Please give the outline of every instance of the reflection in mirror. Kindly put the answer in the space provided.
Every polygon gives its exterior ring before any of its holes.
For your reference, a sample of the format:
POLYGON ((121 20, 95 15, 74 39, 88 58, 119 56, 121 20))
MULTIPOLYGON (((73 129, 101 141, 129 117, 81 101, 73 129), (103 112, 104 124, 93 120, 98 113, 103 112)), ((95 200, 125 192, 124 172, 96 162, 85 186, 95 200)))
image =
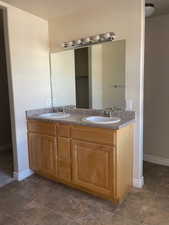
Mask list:
POLYGON ((53 102, 53 106, 76 105, 77 108, 89 108, 100 109, 116 107, 125 108, 125 40, 119 40, 121 41, 116 41, 95 45, 89 47, 81 48, 73 50, 68 50, 51 54, 51 74, 53 102))
POLYGON ((75 71, 76 89, 76 107, 79 108, 89 108, 89 95, 90 97, 89 88, 89 47, 85 47, 85 48, 76 49, 74 52, 75 56, 75 71))

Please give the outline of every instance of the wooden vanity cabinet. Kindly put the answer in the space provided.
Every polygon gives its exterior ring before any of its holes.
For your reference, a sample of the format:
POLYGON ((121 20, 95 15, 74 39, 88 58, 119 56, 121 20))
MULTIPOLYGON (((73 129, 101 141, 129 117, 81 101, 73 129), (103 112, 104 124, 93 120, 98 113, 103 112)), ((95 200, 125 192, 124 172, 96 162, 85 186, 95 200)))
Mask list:
POLYGON ((111 199, 114 203, 118 203, 123 200, 125 195, 129 190, 132 185, 132 168, 133 170, 132 161, 133 161, 132 154, 132 129, 133 131, 131 124, 125 127, 117 130, 80 126, 34 120, 28 120, 29 155, 30 163, 30 168, 41 175, 69 185, 74 187, 107 199, 111 199))

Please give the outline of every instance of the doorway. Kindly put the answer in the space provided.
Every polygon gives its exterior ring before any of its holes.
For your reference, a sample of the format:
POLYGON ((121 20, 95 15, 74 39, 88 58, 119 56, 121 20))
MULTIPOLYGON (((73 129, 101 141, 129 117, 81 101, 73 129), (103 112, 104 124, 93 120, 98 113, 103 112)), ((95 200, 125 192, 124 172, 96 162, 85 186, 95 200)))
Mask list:
POLYGON ((8 75, 8 71, 7 64, 8 66, 7 57, 6 45, 5 24, 5 10, 2 8, 0 8, 0 101, 1 105, 0 110, 0 187, 1 187, 10 182, 13 180, 13 154, 12 141, 11 120, 10 104, 9 95, 8 75))
POLYGON ((155 5, 154 12, 150 17, 146 17, 145 24, 145 67, 144 90, 144 154, 145 168, 144 173, 151 173, 151 178, 156 185, 161 188, 162 185, 167 187, 168 183, 169 165, 169 136, 168 132, 169 120, 169 90, 168 86, 169 82, 169 65, 168 61, 169 55, 169 47, 168 43, 169 35, 169 7, 164 8, 161 1, 157 2, 154 1, 155 5), (165 13, 161 12, 165 9, 165 13))

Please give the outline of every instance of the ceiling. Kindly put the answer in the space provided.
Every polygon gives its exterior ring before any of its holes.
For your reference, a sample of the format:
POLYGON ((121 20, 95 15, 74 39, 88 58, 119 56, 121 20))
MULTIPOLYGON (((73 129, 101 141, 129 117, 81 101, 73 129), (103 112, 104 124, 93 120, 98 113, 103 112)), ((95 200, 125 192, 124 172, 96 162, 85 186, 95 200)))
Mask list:
POLYGON ((99 7, 99 4, 103 4, 104 0, 2 0, 2 1, 10 4, 18 8, 22 9, 40 17, 47 20, 57 17, 62 16, 64 16, 78 12, 84 9, 93 8, 99 7))
POLYGON ((146 0, 146 3, 152 3, 154 4, 156 9, 154 14, 153 15, 153 16, 157 16, 165 14, 169 14, 169 0, 146 0))
MULTIPOLYGON (((103 3, 105 1, 101 0, 1 0, 12 5, 18 8, 22 9, 38 16, 44 19, 48 20, 56 17, 69 15, 88 8, 92 8, 99 7, 99 4, 103 3)), ((169 0, 146 0, 147 3, 154 3, 156 7, 156 10, 153 16, 157 16, 163 14, 168 14, 169 12, 169 0)))

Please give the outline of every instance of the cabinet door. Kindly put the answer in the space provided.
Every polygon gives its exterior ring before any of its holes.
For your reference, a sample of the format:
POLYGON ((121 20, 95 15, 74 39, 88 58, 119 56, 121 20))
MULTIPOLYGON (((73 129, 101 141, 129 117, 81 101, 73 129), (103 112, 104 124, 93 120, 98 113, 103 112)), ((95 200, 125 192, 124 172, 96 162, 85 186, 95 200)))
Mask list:
POLYGON ((93 192, 99 193, 105 195, 111 195, 113 190, 113 148, 107 146, 96 144, 77 141, 73 141, 72 144, 72 148, 73 170, 73 176, 72 174, 73 183, 80 186, 85 188, 93 192))
POLYGON ((41 143, 41 171, 48 175, 48 174, 56 177, 57 175, 57 139, 55 137, 47 136, 43 136, 42 134, 41 143))
POLYGON ((41 143, 42 139, 41 135, 33 133, 29 133, 28 136, 29 152, 29 165, 32 170, 39 171, 41 168, 41 143))
POLYGON ((63 180, 67 181, 71 181, 71 147, 70 140, 69 138, 59 137, 58 138, 58 177, 63 180))
POLYGON ((37 171, 54 176, 58 175, 57 174, 57 142, 55 137, 52 137, 44 135, 33 133, 29 133, 28 138, 29 136, 29 154, 30 168, 36 171, 37 171))

